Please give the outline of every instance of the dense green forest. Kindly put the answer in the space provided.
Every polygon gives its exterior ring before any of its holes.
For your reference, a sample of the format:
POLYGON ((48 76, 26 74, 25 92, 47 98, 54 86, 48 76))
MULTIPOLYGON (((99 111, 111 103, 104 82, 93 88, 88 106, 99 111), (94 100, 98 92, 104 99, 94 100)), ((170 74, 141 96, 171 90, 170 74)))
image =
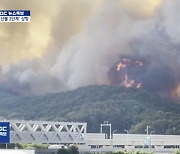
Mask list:
POLYGON ((19 96, 14 93, 0 89, 0 117, 8 119, 41 120, 66 121, 73 121, 88 122, 88 132, 99 132, 100 128, 100 124, 105 121, 112 123, 113 130, 118 130, 117 134, 118 133, 126 133, 123 131, 128 129, 131 133, 145 133, 145 129, 148 124, 150 127, 150 131, 152 131, 156 134, 180 134, 180 104, 177 104, 170 102, 162 100, 157 94, 147 92, 142 89, 129 88, 125 88, 117 86, 90 86, 86 87, 80 88, 73 91, 58 93, 49 94, 40 96, 19 96))

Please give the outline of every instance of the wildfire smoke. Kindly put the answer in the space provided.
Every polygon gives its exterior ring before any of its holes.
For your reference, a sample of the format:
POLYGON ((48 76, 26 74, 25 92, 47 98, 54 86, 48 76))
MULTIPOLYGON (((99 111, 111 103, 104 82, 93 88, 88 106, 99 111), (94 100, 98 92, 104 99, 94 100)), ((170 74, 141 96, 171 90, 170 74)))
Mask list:
POLYGON ((24 94, 40 94, 63 91, 89 85, 109 85, 117 83, 119 86, 123 83, 128 87, 132 85, 138 88, 141 87, 149 91, 156 92, 165 97, 172 97, 176 99, 180 98, 179 86, 180 80, 180 65, 179 61, 180 55, 180 26, 180 14, 179 12, 180 0, 102 0, 54 0, 50 2, 43 0, 32 0, 27 2, 16 0, 1 0, 0 5, 3 9, 30 9, 32 13, 31 19, 31 23, 27 24, 5 23, 0 25, 0 39, 1 51, 0 62, 1 66, 0 75, 0 87, 8 89, 24 94))

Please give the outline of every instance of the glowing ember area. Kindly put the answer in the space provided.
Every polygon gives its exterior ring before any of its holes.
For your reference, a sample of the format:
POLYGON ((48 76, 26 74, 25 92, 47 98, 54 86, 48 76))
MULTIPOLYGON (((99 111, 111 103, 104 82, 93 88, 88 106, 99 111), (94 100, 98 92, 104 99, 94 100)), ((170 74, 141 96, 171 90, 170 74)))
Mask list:
POLYGON ((137 83, 136 86, 136 88, 141 88, 142 83, 137 83))
POLYGON ((117 71, 120 71, 121 69, 126 67, 126 64, 120 63, 117 65, 117 71))
MULTIPOLYGON (((139 61, 133 61, 129 59, 124 58, 123 60, 122 58, 122 62, 121 62, 117 65, 117 69, 116 70, 121 73, 120 71, 121 71, 126 68, 128 69, 128 67, 141 67, 143 66, 143 62, 139 61)), ((131 79, 128 77, 128 73, 124 73, 126 74, 121 76, 124 76, 123 81, 122 80, 121 85, 128 88, 132 87, 141 88, 142 84, 143 83, 140 83, 133 79, 131 79)))
POLYGON ((127 74, 125 74, 125 78, 123 82, 122 81, 122 85, 128 88, 133 87, 140 88, 141 87, 141 83, 138 83, 134 80, 129 79, 127 74))
POLYGON ((131 64, 133 62, 129 59, 124 58, 123 61, 125 64, 131 64))
MULTIPOLYGON (((132 63, 131 60, 125 58, 121 61, 123 62, 120 62, 117 66, 117 71, 119 71, 124 68, 131 64, 132 63)), ((140 61, 136 61, 138 62, 140 61)), ((139 64, 140 63, 138 63, 138 64, 139 64)))

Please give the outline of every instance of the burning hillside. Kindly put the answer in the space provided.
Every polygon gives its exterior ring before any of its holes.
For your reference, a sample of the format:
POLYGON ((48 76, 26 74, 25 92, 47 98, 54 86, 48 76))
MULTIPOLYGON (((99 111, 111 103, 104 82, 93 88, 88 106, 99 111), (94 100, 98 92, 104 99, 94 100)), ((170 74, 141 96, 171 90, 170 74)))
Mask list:
POLYGON ((0 38, 1 52, 0 63, 1 67, 0 72, 0 88, 11 90, 24 95, 33 94, 41 94, 71 90, 80 87, 91 85, 109 85, 114 84, 126 87, 131 87, 142 88, 152 92, 156 92, 165 97, 177 99, 180 99, 180 64, 179 60, 180 56, 180 19, 179 7, 180 5, 180 0, 111 0, 55 0, 52 2, 41 0, 38 1, 34 0, 24 3, 17 0, 12 1, 8 0, 2 0, 1 5, 4 9, 24 7, 31 10, 32 14, 32 21, 28 25, 18 23, 13 25, 10 23, 0 25, 0 38), (41 8, 35 6, 42 6, 41 8))
POLYGON ((129 79, 129 76, 126 70, 126 73, 122 74, 121 72, 125 72, 123 71, 122 70, 132 66, 133 67, 142 67, 143 65, 144 64, 140 61, 134 61, 134 62, 129 59, 124 58, 117 66, 117 71, 120 72, 121 76, 123 76, 123 81, 121 81, 121 85, 128 88, 133 87, 140 88, 142 84, 143 83, 138 83, 137 81, 133 79, 129 79))

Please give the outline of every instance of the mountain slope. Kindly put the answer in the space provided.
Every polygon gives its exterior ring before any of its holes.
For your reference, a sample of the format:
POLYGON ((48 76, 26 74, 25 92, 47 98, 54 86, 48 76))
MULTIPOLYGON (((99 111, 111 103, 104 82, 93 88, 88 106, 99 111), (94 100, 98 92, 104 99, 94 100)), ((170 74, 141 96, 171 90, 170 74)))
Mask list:
POLYGON ((0 99, 5 98, 16 96, 18 96, 18 94, 8 90, 1 88, 0 89, 0 99))
POLYGON ((69 121, 79 121, 88 123, 88 132, 98 132, 100 128, 100 124, 104 121, 108 121, 112 124, 113 130, 117 129, 119 133, 122 132, 126 129, 130 129, 131 133, 144 133, 146 125, 150 125, 152 130, 159 134, 179 134, 180 126, 180 105, 171 103, 163 103, 159 96, 155 94, 149 93, 143 90, 131 88, 127 89, 122 87, 114 86, 90 86, 88 87, 80 88, 74 91, 52 94, 41 96, 15 97, 9 97, 5 100, 1 99, 0 102, 0 117, 4 117, 10 119, 42 120, 69 121))

